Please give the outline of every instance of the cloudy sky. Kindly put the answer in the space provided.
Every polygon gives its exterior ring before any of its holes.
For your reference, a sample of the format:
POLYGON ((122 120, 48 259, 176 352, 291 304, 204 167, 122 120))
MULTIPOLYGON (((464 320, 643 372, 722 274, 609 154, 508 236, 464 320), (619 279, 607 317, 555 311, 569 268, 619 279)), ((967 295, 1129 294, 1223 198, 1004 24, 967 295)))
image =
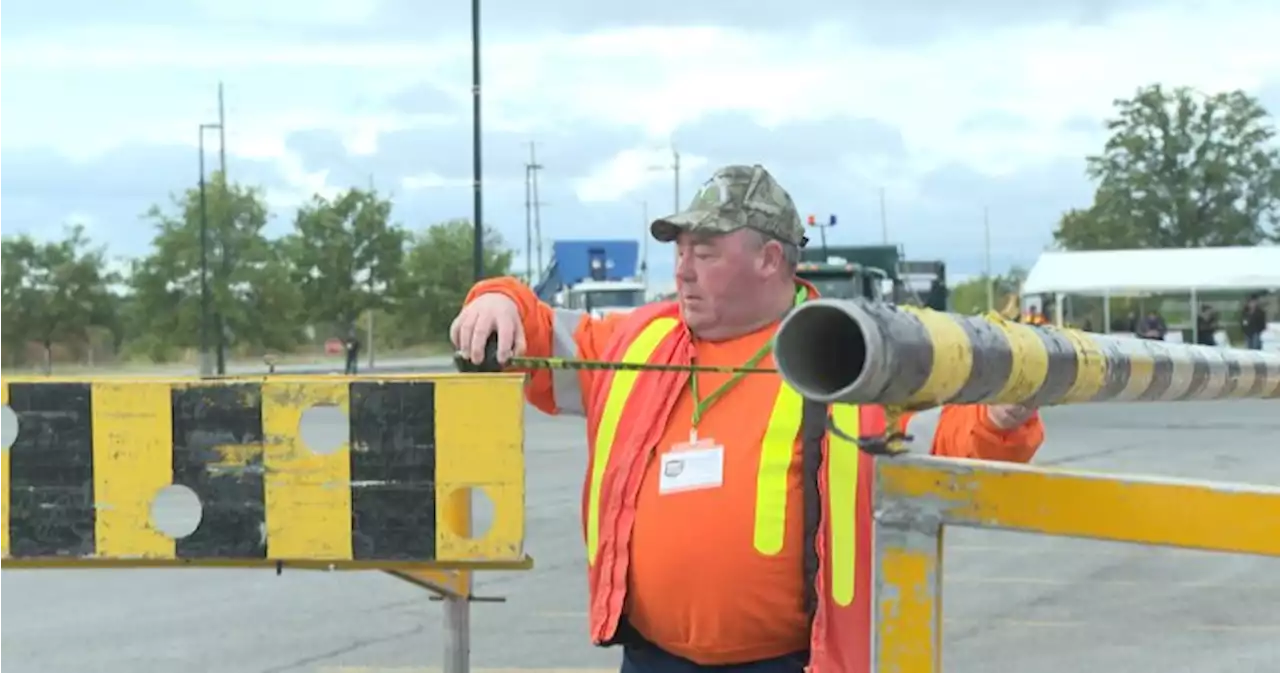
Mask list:
MULTIPOLYGON (((485 218, 524 251, 524 168, 530 141, 536 141, 542 171, 543 240, 579 237, 635 238, 641 234, 644 208, 656 217, 673 207, 672 144, 682 153, 682 192, 689 197, 716 164, 763 163, 790 190, 804 213, 840 216, 831 242, 880 242, 879 193, 884 190, 889 236, 913 257, 946 259, 954 276, 980 272, 983 262, 982 210, 990 208, 996 269, 1035 260, 1062 210, 1089 200, 1081 157, 1099 147, 1111 100, 1153 81, 1212 91, 1244 87, 1280 113, 1280 3, 1270 0, 1065 0, 1043 4, 1006 0, 760 0, 759 6, 728 0, 653 0, 637 3, 486 0, 484 10, 485 218)), ((3 77, 3 231, 57 233, 67 220, 80 220, 118 256, 144 253, 152 233, 137 217, 149 205, 195 182, 197 125, 216 120, 216 82, 226 82, 229 168, 233 178, 266 187, 276 211, 273 232, 287 231, 294 206, 312 192, 372 183, 395 196, 398 220, 412 228, 471 213, 469 3, 398 0, 139 0, 9 0, 0 25, 3 77)), ((656 273, 669 272, 669 255, 655 245, 651 253, 656 273)))

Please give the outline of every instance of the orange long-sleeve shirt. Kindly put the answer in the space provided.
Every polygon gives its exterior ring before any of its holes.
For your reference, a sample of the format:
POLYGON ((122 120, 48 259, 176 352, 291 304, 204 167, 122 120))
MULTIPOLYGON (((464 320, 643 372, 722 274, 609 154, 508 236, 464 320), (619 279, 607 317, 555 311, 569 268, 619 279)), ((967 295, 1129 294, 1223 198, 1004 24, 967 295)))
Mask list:
MULTIPOLYGON (((797 495, 787 499, 783 549, 770 557, 756 552, 753 541, 754 512, 761 443, 781 381, 777 377, 747 376, 721 397, 699 422, 698 436, 725 447, 722 487, 664 495, 658 493, 659 456, 689 438, 694 402, 689 388, 682 391, 644 477, 637 505, 626 609, 628 619, 645 637, 663 649, 705 665, 741 663, 783 655, 807 648, 809 623, 803 604, 803 519, 799 438, 788 475, 789 492, 797 495)), ((520 309, 529 355, 597 358, 624 316, 593 319, 556 310, 538 302, 528 287, 508 278, 478 284, 467 301, 484 292, 498 292, 514 300, 520 309)), ((1024 462, 1030 460, 1043 440, 1043 429, 1038 416, 1016 429, 1004 431, 990 423, 985 405, 943 407, 938 419, 931 449, 933 455, 1024 462)), ((723 343, 695 340, 697 363, 714 366, 740 366, 767 343, 777 324, 723 343)), ((557 400, 554 379, 548 371, 533 373, 527 393, 530 402, 546 412, 585 407, 585 399, 557 400)), ((703 398, 729 379, 729 374, 699 373, 699 389, 703 398)), ((577 382, 583 391, 589 390, 594 373, 582 372, 577 382)), ((760 366, 774 366, 770 356, 760 366)), ((562 395, 574 386, 559 386, 562 395)))

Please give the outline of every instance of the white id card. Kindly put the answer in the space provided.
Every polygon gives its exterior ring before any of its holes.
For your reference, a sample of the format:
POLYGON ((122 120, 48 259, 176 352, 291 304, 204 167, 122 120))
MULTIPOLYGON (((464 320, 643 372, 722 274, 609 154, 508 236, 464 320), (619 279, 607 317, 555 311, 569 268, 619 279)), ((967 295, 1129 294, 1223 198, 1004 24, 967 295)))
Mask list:
POLYGON ((708 440, 694 443, 677 445, 670 451, 661 456, 659 493, 663 495, 688 491, 718 488, 723 484, 723 471, 724 447, 708 440))

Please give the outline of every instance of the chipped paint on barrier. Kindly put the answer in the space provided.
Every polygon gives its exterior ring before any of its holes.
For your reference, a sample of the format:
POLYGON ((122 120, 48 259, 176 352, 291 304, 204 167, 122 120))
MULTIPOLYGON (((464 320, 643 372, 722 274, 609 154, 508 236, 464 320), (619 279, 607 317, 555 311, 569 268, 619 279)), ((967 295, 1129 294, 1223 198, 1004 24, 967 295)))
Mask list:
POLYGON ((3 453, 4 567, 259 565, 281 562, 288 566, 416 569, 470 567, 485 563, 506 567, 527 567, 523 554, 524 502, 522 376, 429 375, 364 378, 119 379, 87 380, 5 379, 1 385, 6 413, 17 420, 14 441, 3 453), (459 493, 480 488, 494 506, 494 525, 481 536, 458 530, 459 493), (186 507, 186 522, 179 533, 160 521, 176 501, 186 507), (307 414, 325 408, 336 421, 308 434, 307 414), (164 500, 175 487, 184 498, 164 500))
POLYGON ((909 515, 940 515, 942 523, 1019 530, 1047 534, 1280 557, 1280 488, 1139 477, 1128 477, 1061 470, 1048 471, 1021 465, 923 457, 877 461, 877 511, 892 512, 907 506, 909 515))
POLYGON ((876 533, 875 651, 876 673, 938 673, 941 665, 942 631, 942 587, 941 560, 942 530, 924 531, 897 528, 887 525, 878 525, 876 533))

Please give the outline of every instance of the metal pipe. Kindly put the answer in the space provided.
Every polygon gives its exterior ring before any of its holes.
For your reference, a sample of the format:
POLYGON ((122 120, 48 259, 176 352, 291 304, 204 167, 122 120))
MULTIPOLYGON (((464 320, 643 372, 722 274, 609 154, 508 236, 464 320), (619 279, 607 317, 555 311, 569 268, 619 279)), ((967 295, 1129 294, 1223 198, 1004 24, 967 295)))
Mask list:
POLYGON ((989 403, 1026 404, 1040 406, 1094 402, 1180 401, 1232 399, 1280 399, 1280 354, 1100 335, 1068 329, 1029 326, 995 317, 968 316, 854 300, 820 299, 803 304, 784 319, 775 336, 774 359, 781 377, 805 398, 827 403, 880 404, 925 408, 944 404, 989 403))

